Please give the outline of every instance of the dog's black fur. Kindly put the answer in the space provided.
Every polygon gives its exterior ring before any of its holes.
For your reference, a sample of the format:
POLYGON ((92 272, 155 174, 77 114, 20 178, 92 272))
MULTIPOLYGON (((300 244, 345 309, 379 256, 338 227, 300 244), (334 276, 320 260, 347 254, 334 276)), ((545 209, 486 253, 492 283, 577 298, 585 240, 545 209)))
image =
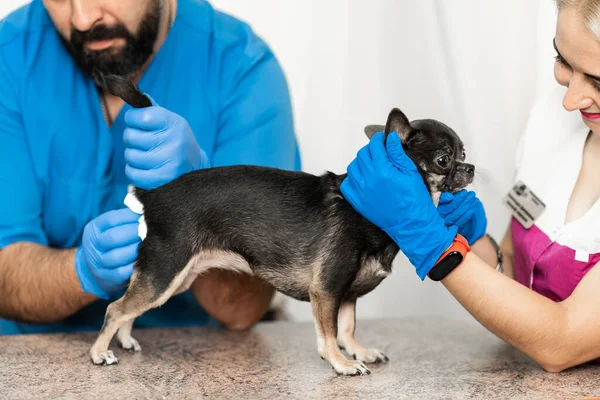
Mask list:
POLYGON ((319 177, 304 173, 250 166, 230 166, 194 171, 170 183, 151 191, 135 190, 136 194, 143 206, 149 236, 140 244, 137 267, 155 286, 157 295, 161 294, 194 254, 206 249, 216 249, 240 254, 248 263, 256 275, 264 278, 285 294, 303 301, 309 301, 308 287, 297 281, 289 280, 290 275, 298 276, 306 273, 325 246, 332 249, 324 254, 328 268, 324 277, 324 288, 329 292, 358 297, 373 289, 380 281, 370 282, 365 286, 356 287, 351 285, 360 265, 369 257, 377 258, 388 271, 399 249, 388 235, 359 215, 341 195, 339 187, 343 178, 330 173, 319 177), (158 257, 162 259, 160 268, 156 267, 158 257), (175 250, 164 254, 165 247, 175 250))
MULTIPOLYGON (((112 353, 108 357, 106 335, 110 336, 132 316, 136 317, 148 309, 164 303, 174 292, 173 286, 179 274, 189 274, 191 261, 200 254, 232 255, 236 268, 263 278, 283 293, 299 300, 313 302, 320 352, 340 374, 369 373, 360 360, 367 362, 388 361, 382 353, 364 349, 349 337, 342 338, 348 352, 359 360, 354 362, 341 358, 329 344, 338 333, 338 310, 342 304, 354 304, 357 298, 371 291, 391 272, 392 262, 400 249, 387 234, 360 215, 341 195, 340 186, 346 175, 338 175, 328 172, 320 176, 257 166, 229 166, 193 171, 153 190, 135 189, 135 194, 144 207, 147 235, 140 245, 131 284, 124 297, 109 306, 101 335, 91 352, 94 363, 110 363, 112 353)), ((397 132, 407 153, 416 164, 433 196, 444 190, 455 192, 466 186, 473 179, 473 166, 465 163, 461 140, 449 127, 433 120, 416 121, 411 124, 400 110, 394 109, 389 116, 387 126, 368 126, 365 131, 369 137, 377 131, 384 130, 386 135, 397 132)), ((135 86, 117 77, 106 77, 106 90, 136 107, 147 107, 150 102, 135 86)), ((353 310, 347 319, 353 321, 353 310)), ((185 290, 189 282, 177 290, 185 290)))
POLYGON ((101 85, 101 89, 106 90, 113 96, 119 97, 134 108, 143 108, 152 106, 150 99, 138 90, 134 84, 127 80, 115 75, 101 75, 99 74, 97 78, 101 85))

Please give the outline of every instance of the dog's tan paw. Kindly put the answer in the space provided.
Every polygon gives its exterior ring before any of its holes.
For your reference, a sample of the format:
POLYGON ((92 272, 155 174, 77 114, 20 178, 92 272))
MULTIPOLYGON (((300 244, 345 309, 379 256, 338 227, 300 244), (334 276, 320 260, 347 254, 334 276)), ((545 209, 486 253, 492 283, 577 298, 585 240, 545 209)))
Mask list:
POLYGON ((364 349, 361 351, 357 351, 356 354, 351 354, 355 359, 361 361, 365 363, 386 363, 390 360, 386 355, 379 350, 375 349, 364 349))
POLYGON ((132 337, 130 336, 126 338, 125 338, 121 341, 121 345, 123 349, 134 352, 140 352, 141 350, 141 346, 140 346, 138 341, 132 337))
POLYGON ((357 375, 366 375, 371 374, 371 371, 365 366, 363 362, 356 360, 343 360, 345 361, 336 362, 332 364, 333 369, 337 372, 338 375, 354 376, 357 375))
POLYGON ((108 350, 101 352, 91 350, 90 354, 93 362, 96 365, 107 365, 118 364, 118 359, 114 355, 112 351, 108 350))
POLYGON ((321 359, 325 360, 326 359, 325 348, 325 343, 323 339, 321 338, 317 338, 317 344, 318 354, 320 355, 321 359))

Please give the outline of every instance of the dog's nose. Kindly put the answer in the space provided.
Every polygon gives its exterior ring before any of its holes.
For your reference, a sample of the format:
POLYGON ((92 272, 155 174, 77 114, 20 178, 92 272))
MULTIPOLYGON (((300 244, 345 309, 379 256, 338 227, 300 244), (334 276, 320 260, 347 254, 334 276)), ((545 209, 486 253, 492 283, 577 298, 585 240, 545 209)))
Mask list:
POLYGON ((474 174, 475 167, 471 164, 463 163, 458 166, 457 169, 460 170, 464 171, 466 174, 470 175, 474 174))

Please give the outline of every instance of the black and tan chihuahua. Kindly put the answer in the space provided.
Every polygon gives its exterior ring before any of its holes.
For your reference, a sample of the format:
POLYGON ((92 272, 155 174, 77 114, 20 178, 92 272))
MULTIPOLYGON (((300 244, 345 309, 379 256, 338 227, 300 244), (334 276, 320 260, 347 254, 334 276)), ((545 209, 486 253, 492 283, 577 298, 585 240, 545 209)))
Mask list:
MULTIPOLYGON (((345 176, 328 172, 320 176, 257 166, 238 165, 193 171, 153 190, 134 189, 134 194, 143 205, 148 234, 140 244, 132 275, 126 294, 108 306, 103 327, 90 352, 94 364, 115 364, 118 360, 108 348, 114 334, 125 349, 140 351, 139 343, 130 336, 134 319, 148 310, 163 304, 171 297, 188 289, 197 276, 213 267, 259 276, 281 292, 298 300, 311 302, 316 330, 318 353, 341 375, 369 374, 366 363, 388 362, 388 358, 379 350, 365 348, 354 339, 356 299, 373 290, 391 272, 392 262, 400 249, 387 234, 361 216, 341 195, 340 186, 345 176), (340 348, 353 358, 347 360, 340 348)), ((462 141, 451 128, 434 120, 418 120, 410 122, 400 110, 392 109, 385 126, 371 125, 364 129, 368 137, 379 131, 398 133, 406 153, 418 168, 435 203, 442 191, 457 192, 473 181, 474 166, 466 163, 462 141)), ((135 107, 146 107, 152 104, 133 84, 118 77, 109 76, 104 79, 105 90, 135 107)))

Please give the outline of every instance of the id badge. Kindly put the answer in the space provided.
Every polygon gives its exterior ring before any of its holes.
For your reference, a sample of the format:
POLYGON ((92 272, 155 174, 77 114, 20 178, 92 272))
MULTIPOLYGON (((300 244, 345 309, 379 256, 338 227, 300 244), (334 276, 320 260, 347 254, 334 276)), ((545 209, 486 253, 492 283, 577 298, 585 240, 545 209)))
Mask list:
POLYGON ((504 198, 504 204, 511 210, 512 214, 521 224, 524 228, 528 229, 533 225, 535 220, 542 214, 546 206, 523 182, 518 181, 504 198))

